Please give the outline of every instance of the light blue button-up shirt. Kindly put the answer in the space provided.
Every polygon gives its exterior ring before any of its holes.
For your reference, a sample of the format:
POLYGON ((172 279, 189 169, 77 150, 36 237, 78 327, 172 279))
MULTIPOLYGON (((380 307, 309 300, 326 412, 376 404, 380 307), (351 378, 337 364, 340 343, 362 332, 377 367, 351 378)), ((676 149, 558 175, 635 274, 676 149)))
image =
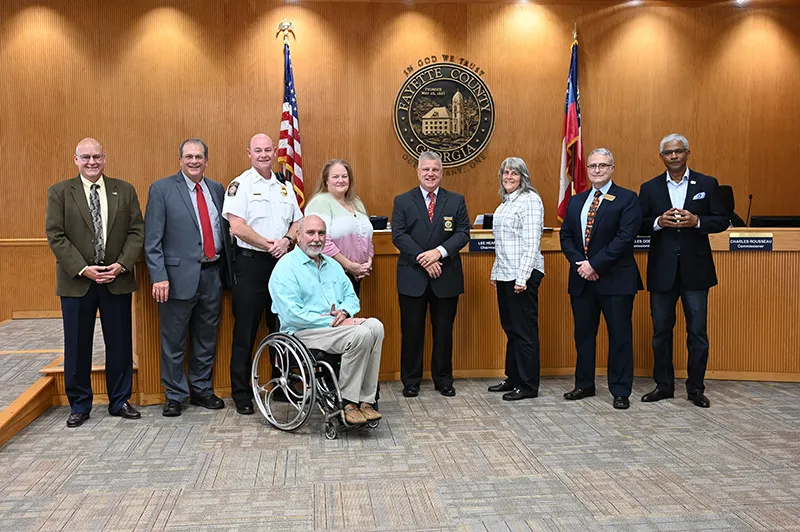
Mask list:
MULTIPOLYGON (((581 211, 581 223, 582 231, 581 236, 585 235, 587 224, 588 214, 591 204, 594 199, 595 190, 594 186, 590 191, 581 211)), ((614 182, 610 179, 604 186, 599 189, 602 193, 599 199, 598 206, 598 210, 605 196, 614 182)), ((583 241, 582 237, 581 241, 583 241)))
POLYGON ((339 263, 323 255, 319 266, 298 247, 279 260, 270 277, 269 290, 272 300, 272 311, 276 313, 280 320, 281 332, 293 333, 299 330, 329 327, 332 320, 331 311, 333 304, 337 310, 344 310, 354 317, 360 310, 360 304, 350 281, 339 263))

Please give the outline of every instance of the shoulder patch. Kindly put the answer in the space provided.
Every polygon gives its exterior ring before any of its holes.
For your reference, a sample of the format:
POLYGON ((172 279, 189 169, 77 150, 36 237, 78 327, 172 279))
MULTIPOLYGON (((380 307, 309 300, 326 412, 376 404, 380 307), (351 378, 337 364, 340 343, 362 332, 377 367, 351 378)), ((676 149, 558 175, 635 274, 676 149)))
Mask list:
POLYGON ((227 190, 227 196, 231 197, 235 196, 238 190, 239 184, 237 181, 233 181, 228 185, 227 190))

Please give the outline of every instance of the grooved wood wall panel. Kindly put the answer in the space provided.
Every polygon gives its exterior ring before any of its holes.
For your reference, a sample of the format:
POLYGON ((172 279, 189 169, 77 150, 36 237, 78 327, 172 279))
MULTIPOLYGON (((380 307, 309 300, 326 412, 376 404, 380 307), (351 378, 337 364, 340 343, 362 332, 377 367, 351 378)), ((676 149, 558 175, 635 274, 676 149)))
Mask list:
POLYGON ((76 173, 70 156, 77 141, 88 134, 100 138, 108 155, 107 174, 133 181, 144 204, 150 182, 178 170, 177 146, 184 137, 201 136, 211 145, 209 176, 226 183, 249 166, 244 146, 257 130, 277 134, 282 96, 282 44, 274 37, 278 22, 287 17, 295 22, 297 39, 292 44, 308 190, 313 189, 319 169, 330 156, 350 159, 361 195, 372 214, 389 214, 393 196, 415 185, 414 172, 393 132, 392 113, 395 96, 404 79, 403 69, 419 59, 447 53, 476 64, 495 97, 496 130, 480 164, 465 166, 445 178, 445 186, 466 195, 471 215, 496 208, 496 170, 504 156, 523 156, 545 201, 547 225, 554 225, 565 83, 573 23, 579 24, 583 128, 587 150, 601 144, 616 152, 615 182, 633 188, 663 169, 657 155, 657 141, 672 130, 686 133, 693 145, 692 166, 734 186, 740 212, 745 213, 748 192, 754 195, 753 214, 798 214, 800 151, 792 140, 800 137, 800 103, 791 96, 800 92, 800 8, 784 1, 740 9, 728 3, 683 2, 670 6, 637 6, 579 1, 566 5, 500 2, 421 3, 229 1, 199 0, 108 2, 97 0, 6 0, 0 6, 0 238, 42 237, 47 185, 76 173))

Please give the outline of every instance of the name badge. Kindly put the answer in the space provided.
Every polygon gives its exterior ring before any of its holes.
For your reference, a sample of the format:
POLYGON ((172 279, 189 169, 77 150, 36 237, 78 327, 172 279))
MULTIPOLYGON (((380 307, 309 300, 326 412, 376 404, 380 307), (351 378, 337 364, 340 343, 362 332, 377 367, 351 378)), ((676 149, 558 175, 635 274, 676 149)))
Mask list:
POLYGON ((614 195, 606 193, 603 198, 606 201, 613 201, 617 198, 614 195))
POLYGON ((443 217, 444 221, 444 230, 450 232, 454 231, 453 230, 453 217, 449 217, 445 216, 447 217, 443 217))

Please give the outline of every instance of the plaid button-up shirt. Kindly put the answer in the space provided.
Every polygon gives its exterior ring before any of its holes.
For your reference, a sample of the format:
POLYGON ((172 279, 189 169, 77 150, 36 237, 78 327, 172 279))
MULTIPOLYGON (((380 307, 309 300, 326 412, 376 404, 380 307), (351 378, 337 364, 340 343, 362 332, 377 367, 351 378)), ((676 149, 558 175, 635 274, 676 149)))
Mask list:
POLYGON ((544 222, 544 210, 540 196, 534 191, 523 192, 517 190, 507 196, 494 213, 493 224, 496 257, 491 274, 491 279, 497 281, 515 281, 516 285, 525 286, 534 268, 544 274, 544 259, 540 249, 540 245, 544 222))

